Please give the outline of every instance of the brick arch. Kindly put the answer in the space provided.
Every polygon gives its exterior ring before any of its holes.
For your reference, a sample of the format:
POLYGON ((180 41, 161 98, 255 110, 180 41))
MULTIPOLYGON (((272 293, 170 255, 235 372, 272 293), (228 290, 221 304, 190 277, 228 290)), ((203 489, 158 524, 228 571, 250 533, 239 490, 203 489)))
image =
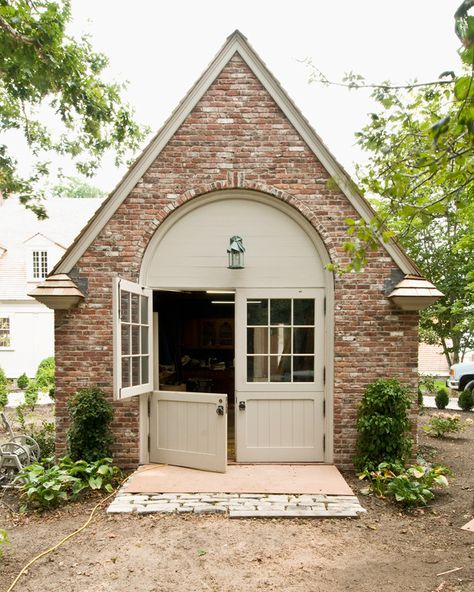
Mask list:
POLYGON ((255 181, 248 181, 242 178, 239 173, 229 174, 228 180, 222 180, 200 185, 186 191, 162 209, 157 217, 158 219, 142 237, 139 251, 140 255, 136 262, 139 270, 143 261, 143 257, 155 233, 162 224, 177 210, 192 200, 209 194, 227 190, 234 190, 253 191, 266 196, 271 196, 289 205, 301 215, 316 231, 323 244, 331 263, 337 259, 335 244, 323 225, 319 221, 316 214, 312 212, 310 207, 301 200, 285 190, 263 183, 255 181))

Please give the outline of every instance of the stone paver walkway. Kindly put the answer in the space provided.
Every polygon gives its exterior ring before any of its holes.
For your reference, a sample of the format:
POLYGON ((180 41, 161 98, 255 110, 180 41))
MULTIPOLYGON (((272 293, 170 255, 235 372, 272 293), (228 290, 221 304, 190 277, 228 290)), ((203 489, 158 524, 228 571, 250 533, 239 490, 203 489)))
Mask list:
POLYGON ((126 493, 121 489, 108 509, 107 513, 193 513, 197 514, 206 513, 213 513, 226 514, 231 518, 264 517, 355 517, 367 511, 359 504, 358 497, 346 495, 342 496, 317 494, 313 495, 284 495, 233 493, 166 493, 136 494, 126 493))

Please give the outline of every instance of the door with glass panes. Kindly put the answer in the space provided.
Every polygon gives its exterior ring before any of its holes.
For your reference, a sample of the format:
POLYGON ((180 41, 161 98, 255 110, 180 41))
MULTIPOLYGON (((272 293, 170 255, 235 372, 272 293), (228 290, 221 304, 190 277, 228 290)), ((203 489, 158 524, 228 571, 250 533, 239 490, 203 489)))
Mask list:
MULTIPOLYGON (((225 472, 227 463, 227 398, 226 394, 174 392, 153 388, 153 382, 158 383, 158 377, 153 378, 153 322, 158 323, 158 315, 153 315, 153 292, 148 288, 124 279, 114 278, 113 289, 114 340, 114 392, 117 399, 148 394, 148 425, 149 429, 148 452, 150 462, 170 464, 212 471, 225 472)), ((155 335, 159 334, 155 326, 155 335)))
POLYGON ((289 289, 285 290, 239 289, 236 293, 235 311, 236 341, 235 361, 236 371, 236 401, 235 405, 236 429, 236 458, 238 462, 315 462, 324 460, 324 365, 325 343, 324 312, 324 289, 289 289))

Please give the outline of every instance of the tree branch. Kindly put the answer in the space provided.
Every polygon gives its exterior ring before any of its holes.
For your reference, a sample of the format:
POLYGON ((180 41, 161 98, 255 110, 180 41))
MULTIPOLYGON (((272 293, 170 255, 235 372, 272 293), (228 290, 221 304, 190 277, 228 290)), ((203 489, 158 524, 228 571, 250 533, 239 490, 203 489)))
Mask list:
POLYGON ((0 28, 16 41, 29 45, 35 45, 35 42, 30 38, 20 33, 15 29, 6 21, 5 21, 3 17, 0 17, 0 28))

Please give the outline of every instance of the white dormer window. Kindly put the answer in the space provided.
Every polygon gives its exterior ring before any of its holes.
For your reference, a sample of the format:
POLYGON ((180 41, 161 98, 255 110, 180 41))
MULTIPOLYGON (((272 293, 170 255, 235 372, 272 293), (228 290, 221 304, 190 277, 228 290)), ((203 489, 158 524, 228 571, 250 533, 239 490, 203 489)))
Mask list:
POLYGON ((48 271, 48 252, 45 250, 34 250, 32 253, 32 276, 33 280, 40 280, 46 278, 48 271))

